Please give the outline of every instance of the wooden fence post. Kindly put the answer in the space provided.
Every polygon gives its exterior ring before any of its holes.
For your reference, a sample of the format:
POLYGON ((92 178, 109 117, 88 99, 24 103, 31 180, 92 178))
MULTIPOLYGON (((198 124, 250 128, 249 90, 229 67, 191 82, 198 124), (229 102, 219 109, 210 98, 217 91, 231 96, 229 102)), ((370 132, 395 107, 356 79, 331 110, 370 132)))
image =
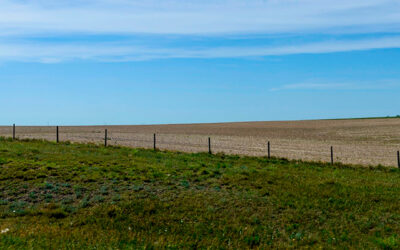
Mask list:
POLYGON ((104 141, 105 145, 104 143, 105 147, 107 147, 107 143, 108 135, 107 136, 108 132, 106 128, 105 131, 105 136, 104 141))
POLYGON ((156 150, 156 135, 154 132, 153 137, 153 149, 156 150))
POLYGON ((269 160, 271 156, 270 153, 270 141, 268 141, 268 158, 269 160))
POLYGON ((12 137, 14 141, 16 138, 16 127, 14 123, 13 125, 13 137, 12 137))
POLYGON ((400 169, 400 151, 397 151, 397 156, 398 166, 400 169))
POLYGON ((333 156, 333 149, 332 145, 330 149, 331 151, 331 165, 335 164, 334 163, 333 156))
POLYGON ((56 142, 59 143, 59 126, 56 126, 56 142))
POLYGON ((212 138, 208 137, 208 148, 209 154, 212 154, 211 147, 211 139, 212 138))

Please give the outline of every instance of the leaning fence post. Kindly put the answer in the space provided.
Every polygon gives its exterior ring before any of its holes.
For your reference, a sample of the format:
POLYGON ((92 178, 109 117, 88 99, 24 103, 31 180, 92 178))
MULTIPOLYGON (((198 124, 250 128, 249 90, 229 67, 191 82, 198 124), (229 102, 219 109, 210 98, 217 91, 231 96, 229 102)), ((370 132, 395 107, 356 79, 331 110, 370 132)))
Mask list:
POLYGON ((107 146, 107 138, 108 140, 107 136, 108 138, 107 133, 108 135, 107 131, 108 133, 107 129, 105 129, 105 133, 104 144, 106 148, 107 146))
POLYGON ((397 156, 398 166, 400 169, 400 151, 397 151, 397 156))
POLYGON ((13 137, 12 137, 14 141, 16 137, 16 135, 15 137, 16 133, 16 128, 14 123, 13 126, 13 137))
POLYGON ((332 145, 330 149, 331 151, 331 165, 335 164, 334 163, 333 156, 333 149, 332 145))
POLYGON ((56 126, 56 142, 59 143, 59 126, 56 126))
POLYGON ((153 137, 153 149, 156 150, 156 135, 154 132, 153 137))
POLYGON ((268 141, 268 158, 269 160, 271 156, 270 153, 270 141, 268 141))
POLYGON ((212 138, 208 137, 208 148, 209 154, 212 154, 211 147, 211 139, 212 138))

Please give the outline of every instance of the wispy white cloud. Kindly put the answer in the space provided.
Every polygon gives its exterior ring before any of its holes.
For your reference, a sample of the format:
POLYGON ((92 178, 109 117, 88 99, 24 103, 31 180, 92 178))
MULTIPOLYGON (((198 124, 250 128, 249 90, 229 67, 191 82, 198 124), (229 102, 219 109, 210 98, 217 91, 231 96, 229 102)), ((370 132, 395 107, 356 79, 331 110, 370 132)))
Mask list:
POLYGON ((58 33, 62 32, 105 33, 138 33, 161 34, 211 34, 244 33, 326 32, 335 31, 343 31, 354 28, 370 32, 381 31, 393 32, 393 28, 400 29, 400 3, 396 0, 294 0, 216 0, 212 1, 176 0, 152 0, 144 1, 104 0, 100 1, 82 0, 68 1, 64 0, 54 1, 33 0, 29 1, 0 0, 0 35, 13 33, 21 35, 53 32, 58 33))
POLYGON ((273 88, 270 89, 270 91, 281 91, 304 90, 308 90, 312 91, 317 90, 365 90, 392 89, 400 87, 400 82, 397 80, 379 80, 381 81, 367 82, 323 82, 325 83, 317 82, 308 82, 302 83, 288 84, 273 88))
POLYGON ((136 60, 146 60, 156 58, 211 58, 250 57, 307 53, 325 53, 400 47, 400 37, 394 34, 400 30, 400 2, 396 0, 285 0, 204 0, 200 1, 190 0, 69 0, 52 1, 40 0, 0 0, 0 61, 15 60, 19 61, 54 62, 73 60, 127 61, 136 60), (206 46, 194 46, 187 41, 188 37, 200 36, 206 40, 215 37, 222 39, 244 35, 245 39, 254 35, 262 35, 277 36, 288 35, 301 37, 305 34, 321 35, 330 33, 334 38, 338 33, 354 35, 374 33, 376 35, 348 39, 338 36, 335 40, 319 39, 289 43, 284 36, 279 42, 253 45, 244 43, 233 45, 226 43, 211 43, 206 46), (103 37, 122 35, 134 37, 147 36, 167 36, 178 35, 177 40, 184 41, 178 45, 163 41, 153 44, 137 41, 128 42, 123 39, 106 42, 100 38, 84 42, 70 39, 80 35, 103 37), (49 38, 49 41, 38 40, 38 38, 49 38))
POLYGON ((315 42, 286 46, 229 46, 200 48, 184 47, 154 47, 142 45, 131 45, 126 42, 115 42, 109 43, 101 42, 79 43, 46 43, 42 42, 34 43, 30 42, 0 43, 0 61, 7 61, 11 60, 33 62, 56 62, 76 60, 119 61, 132 61, 156 59, 177 58, 229 58, 248 57, 273 56, 299 54, 344 52, 348 51, 393 48, 400 48, 400 37, 390 37, 386 38, 367 39, 351 40, 340 40, 320 42, 315 42))
POLYGON ((339 83, 298 83, 296 84, 289 84, 274 88, 271 88, 270 91, 290 90, 320 90, 339 89, 346 89, 352 86, 353 86, 353 84, 339 83))

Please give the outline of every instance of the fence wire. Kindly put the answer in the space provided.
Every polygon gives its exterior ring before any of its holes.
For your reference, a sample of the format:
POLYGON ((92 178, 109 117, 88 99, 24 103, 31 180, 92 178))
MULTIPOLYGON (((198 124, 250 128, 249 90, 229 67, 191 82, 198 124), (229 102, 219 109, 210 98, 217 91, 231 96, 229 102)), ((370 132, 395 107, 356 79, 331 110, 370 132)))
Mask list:
MULTIPOLYGON (((357 157, 355 157, 351 145, 334 145, 333 157, 331 157, 329 142, 324 142, 319 145, 314 145, 311 140, 308 146, 296 144, 296 140, 280 140, 275 141, 271 141, 271 156, 293 159, 317 161, 330 162, 330 161, 365 165, 379 165, 396 166, 400 167, 400 160, 398 156, 396 158, 397 151, 386 147, 379 149, 370 149, 368 145, 353 145, 358 148, 365 149, 365 153, 357 152, 357 157), (389 156, 388 150, 392 151, 389 156)), ((221 153, 261 156, 267 156, 268 151, 267 144, 268 139, 263 140, 259 137, 249 137, 213 135, 208 136, 192 134, 167 134, 156 133, 155 147, 160 149, 167 150, 174 150, 190 152, 207 152, 210 148, 213 153, 221 153), (208 145, 208 138, 211 137, 211 145, 208 145)), ((108 145, 117 145, 141 148, 154 148, 154 134, 150 133, 130 132, 114 130, 108 129, 107 142, 108 145)), ((0 136, 13 137, 24 139, 42 139, 51 141, 55 141, 57 137, 57 129, 54 127, 16 127, 15 129, 7 127, 0 127, 0 136)), ((75 128, 63 130, 61 126, 58 131, 58 135, 59 141, 86 142, 101 144, 105 144, 105 131, 99 128, 86 131, 75 128)))

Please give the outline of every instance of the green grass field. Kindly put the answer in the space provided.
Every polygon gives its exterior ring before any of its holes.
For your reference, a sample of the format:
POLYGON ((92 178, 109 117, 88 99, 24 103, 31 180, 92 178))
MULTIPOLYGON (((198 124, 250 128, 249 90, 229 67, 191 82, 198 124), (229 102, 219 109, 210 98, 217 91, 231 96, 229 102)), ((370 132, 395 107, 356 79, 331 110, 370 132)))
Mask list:
POLYGON ((0 138, 0 230, 0 249, 54 249, 65 248, 74 249, 179 248, 216 248, 220 249, 255 248, 386 248, 400 248, 400 171, 396 169, 333 165, 252 157, 165 152, 119 147, 103 147, 95 145, 45 142, 41 141, 14 141, 0 138))

